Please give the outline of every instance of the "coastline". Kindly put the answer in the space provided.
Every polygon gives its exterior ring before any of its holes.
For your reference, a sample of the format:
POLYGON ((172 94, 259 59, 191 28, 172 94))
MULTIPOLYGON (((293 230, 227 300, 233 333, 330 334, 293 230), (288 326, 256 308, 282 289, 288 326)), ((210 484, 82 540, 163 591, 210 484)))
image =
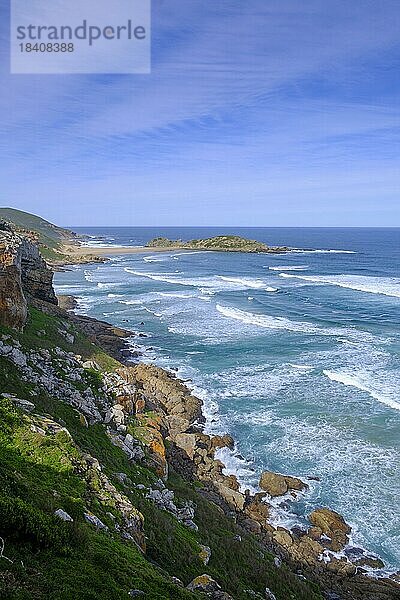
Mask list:
POLYGON ((103 257, 126 254, 138 254, 147 252, 151 253, 164 252, 171 252, 173 249, 166 247, 155 247, 133 246, 101 246, 65 245, 61 247, 61 252, 69 257, 73 260, 82 257, 91 257, 94 255, 103 257))
MULTIPOLYGON (((5 386, 4 392, 13 402, 28 408, 40 422, 38 443, 48 427, 56 432, 70 423, 64 433, 72 439, 75 431, 89 437, 95 464, 109 460, 104 453, 98 455, 97 434, 122 451, 126 460, 136 465, 134 479, 159 511, 170 513, 189 530, 198 531, 204 525, 198 504, 205 500, 209 510, 219 511, 219 519, 231 524, 236 544, 250 536, 263 558, 268 555, 276 577, 297 579, 297 585, 319 585, 328 600, 392 600, 400 597, 400 573, 390 575, 378 557, 351 545, 351 527, 340 514, 324 506, 313 509, 302 526, 285 528, 274 521, 273 508, 275 499, 298 498, 309 490, 308 478, 299 479, 289 466, 287 474, 258 469, 259 485, 252 491, 241 488, 237 476, 226 472, 227 461, 221 461, 221 454, 236 450, 235 440, 228 433, 206 434, 208 399, 199 397, 175 371, 142 362, 132 352, 121 353, 121 342, 142 334, 115 327, 104 321, 68 312, 76 309, 74 298, 66 298, 58 305, 53 286, 53 277, 35 245, 5 229, 3 236, 8 254, 15 260, 6 271, 2 291, 6 300, 1 313, 3 326, 15 330, 11 336, 6 328, 0 344, 0 353, 7 384, 8 373, 18 373, 17 381, 5 386), (193 502, 183 510, 171 502, 175 473, 191 491, 193 502), (149 468, 159 478, 161 489, 154 489, 141 474, 141 468, 149 468), (78 413, 59 412, 59 402, 69 406, 78 413), (39 416, 44 412, 54 420, 39 416)), ((128 539, 145 551, 144 520, 135 506, 118 497, 128 515, 136 515, 135 519, 126 521, 128 539)), ((127 464, 116 472, 112 461, 109 475, 126 481, 127 464)), ((201 541, 208 542, 217 524, 203 531, 201 541)), ((93 520, 102 509, 96 503, 94 516, 86 513, 93 520)), ((133 499, 134 487, 130 483, 127 488, 133 499)), ((231 549, 229 538, 221 544, 231 549)), ((103 483, 116 494, 106 478, 103 483)), ((220 541, 213 547, 216 553, 221 545, 220 541)), ((112 532, 117 528, 109 522, 112 532)), ((151 512, 148 527, 152 526, 151 512)))
MULTIPOLYGON (((223 509, 226 514, 234 514, 237 522, 248 531, 257 536, 264 547, 300 573, 319 583, 323 588, 338 591, 344 596, 337 596, 351 600, 369 597, 379 599, 400 598, 399 583, 399 574, 386 569, 378 557, 364 548, 356 547, 352 544, 351 528, 338 513, 326 507, 317 508, 312 515, 304 515, 309 528, 298 527, 286 528, 273 520, 274 501, 305 495, 314 477, 300 479, 295 476, 266 471, 272 478, 292 482, 293 487, 288 486, 285 493, 270 495, 262 487, 255 491, 243 490, 237 478, 221 460, 223 452, 234 453, 236 446, 235 440, 228 434, 214 434, 207 427, 207 413, 204 400, 196 396, 196 387, 177 376, 174 371, 153 364, 141 363, 139 355, 126 353, 120 360, 127 368, 135 370, 135 378, 144 389, 151 392, 151 403, 165 392, 165 382, 172 386, 173 395, 177 387, 185 412, 188 399, 198 401, 188 429, 182 432, 171 432, 170 425, 164 441, 172 444, 166 451, 166 457, 176 471, 189 480, 198 479, 204 484, 203 494, 223 509), (319 515, 312 517, 319 511, 327 512, 320 522, 319 515), (325 515, 332 525, 324 525, 325 515)), ((161 406, 167 418, 175 422, 174 409, 170 412, 167 401, 161 406)), ((132 338, 138 335, 131 331, 132 338)))

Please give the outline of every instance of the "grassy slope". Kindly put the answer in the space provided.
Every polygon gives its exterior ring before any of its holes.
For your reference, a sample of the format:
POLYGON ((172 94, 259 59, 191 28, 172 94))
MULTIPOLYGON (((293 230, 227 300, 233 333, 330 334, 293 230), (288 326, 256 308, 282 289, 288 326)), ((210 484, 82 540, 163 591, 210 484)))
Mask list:
MULTIPOLYGON (((156 475, 149 469, 130 463, 122 451, 112 445, 102 424, 86 427, 72 407, 41 392, 32 398, 30 384, 22 381, 12 364, 0 356, 0 390, 33 400, 38 414, 49 415, 66 426, 72 435, 74 442, 62 433, 44 439, 30 429, 29 421, 6 400, 0 400, 0 535, 6 540, 5 555, 12 559, 14 564, 0 558, 0 597, 14 600, 44 598, 56 600, 83 599, 109 600, 128 597, 128 589, 137 588, 146 592, 146 598, 157 600, 193 598, 197 597, 172 584, 169 576, 179 577, 186 585, 194 576, 208 572, 237 600, 244 600, 250 597, 244 590, 250 589, 263 593, 266 584, 274 591, 278 600, 320 600, 322 596, 310 585, 305 583, 283 568, 277 569, 273 566, 272 557, 261 551, 255 538, 243 532, 214 505, 201 496, 196 485, 190 484, 173 472, 167 485, 175 491, 178 501, 189 499, 195 503, 199 532, 188 530, 169 514, 159 510, 145 498, 142 491, 132 486, 129 491, 121 486, 114 473, 125 472, 133 482, 148 485, 155 481, 156 475), (116 487, 128 495, 132 502, 144 514, 147 539, 147 554, 144 558, 136 548, 124 542, 116 535, 97 532, 84 522, 82 514, 84 504, 108 524, 107 508, 92 496, 85 481, 72 472, 71 465, 81 451, 88 452, 97 458, 116 487), (203 566, 198 557, 200 542, 212 548, 212 556, 208 567, 203 566), (53 511, 61 507, 74 516, 74 524, 66 524, 54 518, 53 511), (234 538, 239 532, 242 542, 234 538)), ((58 334, 59 320, 32 309, 29 322, 23 334, 11 334, 19 339, 23 348, 59 346, 69 351, 73 348, 58 334), (36 336, 37 331, 44 328, 47 336, 36 336)), ((116 362, 79 335, 73 349, 87 358, 94 357, 107 370, 115 367, 116 362)))
POLYGON ((11 208, 0 208, 0 218, 12 223, 19 229, 36 232, 42 253, 45 258, 51 260, 60 260, 59 249, 61 244, 66 242, 74 237, 73 232, 50 223, 44 219, 35 215, 11 208))

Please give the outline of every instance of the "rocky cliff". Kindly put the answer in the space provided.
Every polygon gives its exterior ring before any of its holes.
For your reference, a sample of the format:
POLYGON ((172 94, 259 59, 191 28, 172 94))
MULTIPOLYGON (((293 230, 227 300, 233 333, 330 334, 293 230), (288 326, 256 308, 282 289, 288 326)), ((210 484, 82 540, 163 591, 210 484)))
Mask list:
POLYGON ((53 274, 48 268, 39 251, 38 246, 28 238, 18 234, 12 230, 10 226, 3 222, 0 226, 0 323, 4 326, 20 329, 25 325, 27 314, 27 297, 33 297, 50 303, 57 304, 57 300, 52 285, 53 274))

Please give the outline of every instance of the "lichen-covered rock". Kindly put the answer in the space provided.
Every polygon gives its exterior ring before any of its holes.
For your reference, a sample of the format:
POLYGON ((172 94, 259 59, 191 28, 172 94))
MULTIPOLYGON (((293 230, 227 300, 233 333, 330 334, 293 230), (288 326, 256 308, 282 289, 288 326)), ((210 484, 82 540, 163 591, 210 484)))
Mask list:
POLYGON ((142 414, 136 416, 135 426, 133 430, 135 439, 136 437, 147 450, 149 462, 151 466, 155 467, 157 473, 160 477, 165 478, 168 476, 168 466, 166 458, 166 451, 163 437, 161 431, 161 416, 154 414, 142 414))
POLYGON ((212 577, 207 574, 204 574, 199 576, 194 579, 187 585, 187 589, 194 592, 200 592, 208 594, 221 590, 220 586, 212 577))
POLYGON ((200 550, 199 557, 202 563, 206 566, 207 566, 211 557, 211 551, 210 547, 204 545, 200 545, 200 550))

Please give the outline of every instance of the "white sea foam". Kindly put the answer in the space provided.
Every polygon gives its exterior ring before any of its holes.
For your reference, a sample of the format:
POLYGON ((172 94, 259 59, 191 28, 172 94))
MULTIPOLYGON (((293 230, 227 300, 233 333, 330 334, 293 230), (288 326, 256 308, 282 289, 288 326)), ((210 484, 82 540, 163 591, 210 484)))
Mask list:
POLYGON ((86 284, 78 285, 80 284, 72 285, 61 285, 55 284, 54 288, 57 294, 64 294, 68 295, 68 294, 72 295, 79 294, 83 292, 87 292, 91 289, 90 287, 85 285, 86 284))
POLYGON ((153 280, 172 284, 199 288, 202 293, 213 294, 219 291, 228 291, 252 289, 262 289, 269 292, 276 292, 276 288, 268 287, 265 281, 254 278, 247 278, 223 276, 216 275, 208 277, 186 277, 181 273, 158 273, 139 271, 126 267, 125 271, 136 276, 148 278, 153 280))
POLYGON ((143 303, 143 299, 139 298, 135 298, 137 299, 124 300, 120 300, 119 303, 127 305, 142 305, 143 303))
POLYGON ((396 410, 400 410, 400 402, 397 401, 398 397, 398 385, 393 385, 387 377, 387 373, 381 377, 374 377, 374 375, 366 370, 354 373, 347 371, 336 372, 324 369, 323 374, 332 381, 340 383, 346 386, 355 388, 370 395, 372 397, 382 403, 396 410))
MULTIPOLYGON (((208 388, 212 390, 211 395, 217 399, 242 398, 261 399, 274 398, 284 390, 288 390, 292 395, 293 389, 297 382, 303 381, 307 378, 309 370, 298 369, 289 364, 283 364, 282 366, 276 367, 268 363, 264 363, 259 365, 248 365, 238 366, 211 374, 204 377, 208 388)), ((260 423, 268 422, 268 413, 263 407, 257 414, 260 423)), ((243 418, 246 418, 243 411, 243 418)))
POLYGON ((163 259, 158 257, 152 256, 145 256, 144 258, 143 256, 143 261, 146 262, 152 263, 153 262, 162 262, 165 260, 163 259))
POLYGON ((356 275, 344 275, 318 276, 296 275, 285 273, 280 273, 280 277, 298 279, 312 283, 327 285, 331 285, 363 292, 383 295, 400 298, 400 279, 396 278, 377 277, 356 275))
POLYGON ((187 299, 195 297, 199 297, 194 293, 173 292, 159 292, 158 295, 162 297, 169 298, 187 299))
POLYGON ((216 307, 217 311, 227 318, 238 320, 248 325, 251 325, 265 329, 278 330, 285 330, 295 332, 299 332, 315 334, 329 334, 329 331, 306 322, 292 321, 283 317, 277 317, 266 315, 257 314, 241 310, 236 308, 224 306, 217 304, 216 307))
POLYGON ((240 286, 241 288, 258 289, 262 289, 266 286, 265 282, 259 279, 248 278, 234 277, 223 276, 219 276, 220 280, 240 286))
POLYGON ((305 254, 356 254, 356 252, 354 251, 348 250, 326 249, 305 250, 299 249, 292 249, 284 253, 286 254, 290 253, 305 254))
POLYGON ((241 482, 241 491, 243 492, 247 489, 249 489, 251 493, 255 493, 259 491, 258 486, 253 485, 250 483, 254 478, 254 470, 251 466, 251 462, 236 454, 238 453, 227 448, 222 448, 216 451, 215 457, 222 462, 225 466, 223 473, 227 475, 231 474, 235 474, 240 484, 241 482))
POLYGON ((300 271, 307 270, 309 267, 306 265, 290 265, 286 266, 280 265, 278 266, 271 266, 265 267, 263 268, 268 268, 269 270, 276 271, 300 271))
POLYGON ((97 285, 98 288, 103 289, 109 289, 111 288, 120 286, 120 283, 118 282, 98 282, 97 285))
POLYGON ((298 369, 304 371, 311 371, 315 368, 314 367, 307 365, 302 365, 289 363, 289 366, 294 367, 292 368, 298 369))
POLYGON ((199 250, 197 251, 187 252, 183 252, 175 254, 173 256, 174 259, 178 258, 181 256, 195 255, 205 253, 210 253, 210 251, 199 250))

